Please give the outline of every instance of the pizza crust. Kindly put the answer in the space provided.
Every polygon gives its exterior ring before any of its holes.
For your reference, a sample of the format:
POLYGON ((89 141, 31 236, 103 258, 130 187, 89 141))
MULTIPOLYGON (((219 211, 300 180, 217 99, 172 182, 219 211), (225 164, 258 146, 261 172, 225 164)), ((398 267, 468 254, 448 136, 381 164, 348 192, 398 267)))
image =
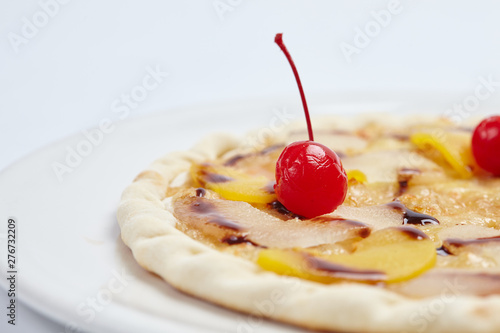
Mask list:
MULTIPOLYGON (((175 179, 189 169, 191 163, 214 159, 242 145, 245 139, 221 134, 209 136, 189 151, 172 153, 154 162, 146 171, 142 172, 124 192, 117 213, 123 241, 131 249, 136 260, 145 269, 157 274, 176 288, 186 293, 230 309, 289 323, 312 329, 347 332, 500 332, 500 296, 479 297, 463 295, 464 287, 458 281, 449 281, 449 287, 438 297, 419 299, 411 299, 379 287, 347 283, 326 285, 268 272, 248 260, 215 250, 187 236, 176 228, 177 220, 168 209, 169 203, 165 198, 166 190, 175 179)), ((238 331, 245 332, 240 326, 238 331)))

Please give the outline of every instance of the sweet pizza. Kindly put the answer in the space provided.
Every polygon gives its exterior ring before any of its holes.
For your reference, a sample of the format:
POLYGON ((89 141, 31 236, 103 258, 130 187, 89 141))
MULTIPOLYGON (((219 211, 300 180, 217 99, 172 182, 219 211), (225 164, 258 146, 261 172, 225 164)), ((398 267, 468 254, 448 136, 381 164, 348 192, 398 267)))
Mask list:
MULTIPOLYGON (((365 115, 348 117, 331 116, 316 120, 314 139, 304 96, 302 92, 308 126, 292 125, 256 145, 248 146, 252 132, 246 138, 214 133, 189 151, 172 153, 156 161, 125 190, 118 211, 122 240, 130 247, 137 262, 183 292, 230 309, 312 329, 341 332, 500 332, 500 116, 457 125, 444 118, 425 116, 365 115)), ((276 40, 294 66, 278 34, 276 40)))
MULTIPOLYGON (((334 149, 344 171, 347 189, 343 203, 330 212, 314 216, 306 216, 280 201, 276 192, 276 165, 286 146, 297 142, 308 133, 299 125, 292 126, 270 138, 259 147, 248 147, 244 143, 253 141, 215 133, 189 151, 172 153, 160 159, 139 175, 124 193, 118 212, 123 241, 131 248, 136 259, 144 268, 159 275, 179 290, 225 307, 314 329, 353 332, 473 332, 498 332, 500 328, 500 179, 478 165, 471 151, 474 124, 457 126, 445 119, 426 117, 364 116, 350 118, 328 117, 316 121, 316 142, 334 149)), ((325 196, 320 180, 311 179, 312 186, 325 196)))

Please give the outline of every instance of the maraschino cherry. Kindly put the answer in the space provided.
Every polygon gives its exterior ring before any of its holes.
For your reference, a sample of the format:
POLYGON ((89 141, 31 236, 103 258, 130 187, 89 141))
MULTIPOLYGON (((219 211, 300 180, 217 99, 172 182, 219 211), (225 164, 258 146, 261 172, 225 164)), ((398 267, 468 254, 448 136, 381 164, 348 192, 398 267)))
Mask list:
POLYGON ((483 169, 494 174, 496 176, 500 176, 500 116, 491 116, 491 117, 484 119, 474 130, 472 138, 472 149, 473 155, 478 165, 483 169))
POLYGON ((282 39, 282 33, 278 33, 274 39, 287 58, 292 68, 300 92, 308 128, 309 140, 292 143, 285 148, 277 160, 275 173, 276 179, 275 192, 279 201, 290 211, 306 218, 311 218, 332 212, 344 201, 347 191, 347 175, 337 154, 329 148, 314 141, 312 128, 306 101, 299 76, 294 63, 282 39))

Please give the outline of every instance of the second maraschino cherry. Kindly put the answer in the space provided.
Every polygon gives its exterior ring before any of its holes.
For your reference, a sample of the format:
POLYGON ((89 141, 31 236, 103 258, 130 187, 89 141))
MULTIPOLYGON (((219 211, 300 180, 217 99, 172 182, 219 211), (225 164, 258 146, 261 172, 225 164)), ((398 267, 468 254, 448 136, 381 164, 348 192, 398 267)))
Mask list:
POLYGON ((307 218, 311 218, 332 212, 344 201, 347 191, 347 176, 340 159, 334 151, 327 147, 314 141, 311 123, 305 97, 297 70, 291 57, 283 42, 281 32, 275 36, 275 41, 288 59, 294 73, 301 96, 308 128, 309 140, 292 143, 285 148, 279 157, 276 166, 276 180, 275 191, 279 201, 289 210, 296 214, 307 218))
POLYGON ((475 128, 472 138, 472 149, 473 155, 477 163, 480 167, 496 176, 500 176, 500 116, 492 116, 485 119, 475 128))

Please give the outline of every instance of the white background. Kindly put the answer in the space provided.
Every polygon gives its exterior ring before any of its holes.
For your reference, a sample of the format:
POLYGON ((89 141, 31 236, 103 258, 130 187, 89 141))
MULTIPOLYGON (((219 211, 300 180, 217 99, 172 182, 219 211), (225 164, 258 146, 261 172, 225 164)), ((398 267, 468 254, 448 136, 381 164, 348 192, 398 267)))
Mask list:
MULTIPOLYGON (((434 95, 437 109, 444 112, 474 93, 480 77, 500 80, 500 6, 494 1, 400 1, 400 14, 391 16, 390 22, 372 37, 349 61, 341 51, 342 42, 354 45, 358 27, 361 31, 374 22, 373 11, 387 10, 389 1, 266 1, 262 0, 182 1, 93 1, 73 0, 52 8, 52 17, 43 23, 43 4, 54 2, 49 0, 33 1, 1 0, 0 8, 0 171, 20 158, 50 143, 86 129, 96 127, 104 118, 119 122, 124 114, 113 112, 113 104, 142 84, 148 68, 158 68, 169 75, 126 115, 130 119, 157 112, 174 113, 182 107, 232 101, 291 96, 291 103, 301 103, 289 65, 273 41, 276 32, 283 32, 285 41, 296 63, 311 104, 320 96, 330 95, 331 100, 363 101, 369 96, 378 95, 388 99, 406 93, 434 95), (25 37, 27 20, 33 24, 40 19, 38 30, 25 37), (25 38, 24 43, 14 46, 13 36, 25 38), (226 4, 225 11, 219 13, 214 6, 226 4)), ((19 311, 19 326, 11 332, 63 332, 64 328, 43 318, 23 307, 19 311)), ((500 104, 500 92, 494 91, 488 99, 480 101, 474 112, 500 104)), ((2 291, 0 305, 7 299, 2 291)))

